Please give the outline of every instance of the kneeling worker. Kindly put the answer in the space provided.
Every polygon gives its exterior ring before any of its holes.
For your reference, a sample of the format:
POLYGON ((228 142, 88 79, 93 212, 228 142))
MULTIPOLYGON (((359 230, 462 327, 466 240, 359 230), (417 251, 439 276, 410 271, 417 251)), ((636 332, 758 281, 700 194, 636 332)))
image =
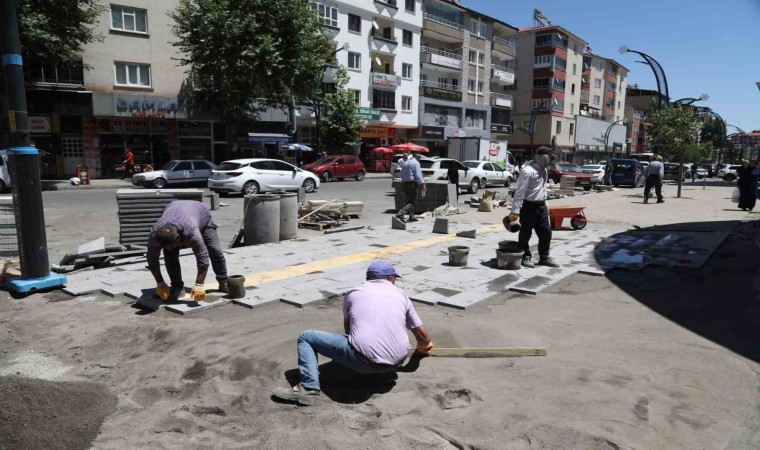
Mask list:
POLYGON ((217 225, 213 222, 209 209, 203 203, 196 201, 176 200, 166 206, 161 217, 152 228, 148 242, 147 258, 148 266, 157 283, 157 296, 164 301, 171 300, 175 302, 184 291, 179 255, 180 248, 192 248, 197 261, 197 275, 191 293, 193 300, 199 301, 205 298, 204 284, 210 260, 221 292, 227 292, 227 273, 226 262, 217 232, 217 225), (163 281, 159 261, 159 253, 163 250, 166 267, 171 284, 171 288, 163 281))
POLYGON ((292 388, 275 388, 273 396, 305 405, 313 405, 318 401, 320 392, 319 372, 317 355, 321 354, 355 372, 365 374, 397 371, 408 355, 409 338, 406 330, 410 328, 417 341, 416 355, 428 355, 434 346, 411 301, 394 283, 399 276, 391 265, 384 261, 375 261, 368 268, 365 282, 345 295, 343 309, 345 335, 313 330, 305 331, 298 337, 297 346, 301 383, 292 388))

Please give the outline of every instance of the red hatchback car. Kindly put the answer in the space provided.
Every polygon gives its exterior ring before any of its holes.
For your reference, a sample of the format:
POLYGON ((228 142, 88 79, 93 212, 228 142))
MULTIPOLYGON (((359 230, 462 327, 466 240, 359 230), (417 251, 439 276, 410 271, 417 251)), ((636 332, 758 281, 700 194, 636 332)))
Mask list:
POLYGON ((556 163, 549 166, 549 170, 548 177, 556 183, 559 183, 561 178, 564 175, 576 177, 576 185, 581 187, 587 191, 591 190, 592 186, 597 183, 593 175, 594 174, 583 173, 577 165, 569 163, 556 163))
POLYGON ((319 178, 325 182, 335 179, 342 181, 346 178, 353 178, 358 181, 362 181, 367 173, 364 164, 358 157, 349 155, 342 155, 332 156, 333 155, 324 157, 317 161, 301 167, 319 176, 319 178))

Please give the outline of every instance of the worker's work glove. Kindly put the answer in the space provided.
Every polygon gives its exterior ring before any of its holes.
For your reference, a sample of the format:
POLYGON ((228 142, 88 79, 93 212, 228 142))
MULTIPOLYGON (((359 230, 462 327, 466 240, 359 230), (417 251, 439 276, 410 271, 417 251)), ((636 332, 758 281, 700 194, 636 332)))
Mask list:
POLYGON ((205 299, 206 293, 205 289, 203 284, 195 284, 191 290, 190 294, 192 299, 196 301, 201 301, 205 299))
POLYGON ((170 288, 164 281, 157 283, 156 294, 160 300, 161 299, 163 301, 167 301, 169 297, 170 293, 170 288))
POLYGON ((510 222, 514 222, 519 220, 519 216, 513 213, 510 213, 508 217, 508 218, 510 222))
POLYGON ((418 345, 415 351, 416 356, 417 355, 424 356, 429 356, 431 351, 434 349, 434 345, 432 341, 431 341, 426 345, 418 345))

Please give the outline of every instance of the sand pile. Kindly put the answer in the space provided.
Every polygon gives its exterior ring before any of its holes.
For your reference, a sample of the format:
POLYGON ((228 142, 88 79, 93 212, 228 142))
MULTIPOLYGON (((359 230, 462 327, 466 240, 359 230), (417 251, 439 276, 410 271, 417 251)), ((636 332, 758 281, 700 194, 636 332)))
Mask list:
POLYGON ((116 409, 117 399, 104 385, 90 382, 56 382, 37 379, 14 377, 0 377, 0 448, 17 449, 89 449, 92 441, 98 434, 104 419, 116 409))

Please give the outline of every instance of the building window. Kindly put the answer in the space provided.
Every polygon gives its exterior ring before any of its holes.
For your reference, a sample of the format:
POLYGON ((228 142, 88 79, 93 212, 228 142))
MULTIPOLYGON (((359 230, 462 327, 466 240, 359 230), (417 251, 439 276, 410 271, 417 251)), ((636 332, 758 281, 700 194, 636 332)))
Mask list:
POLYGON ((373 102, 372 106, 375 108, 385 109, 396 110, 395 101, 395 92, 391 91, 386 91, 377 89, 373 89, 373 102))
POLYGON ((147 33, 147 11, 142 9, 138 9, 130 7, 111 5, 111 28, 115 30, 119 30, 132 32, 147 33))
POLYGON ((573 83, 572 85, 571 83, 571 95, 574 95, 575 93, 575 86, 577 86, 573 83))
POLYGON ((151 87, 151 66, 148 64, 139 64, 115 62, 114 64, 116 85, 126 86, 151 87))
MULTIPOLYGON (((579 44, 575 43, 573 45, 573 51, 576 53, 578 53, 578 45, 579 44)), ((572 73, 575 74, 575 71, 572 73)))
POLYGON ((571 137, 574 133, 574 125, 575 124, 571 123, 569 125, 569 134, 571 137))
POLYGON ((423 116, 420 122, 425 125, 429 125, 450 127, 461 128, 461 109, 432 104, 425 104, 423 116))
POLYGON ((468 92, 474 92, 475 90, 475 80, 470 79, 469 81, 468 79, 468 92))
POLYGON ((477 64, 482 65, 484 61, 484 53, 477 50, 469 50, 469 62, 475 64, 477 60, 477 64))
POLYGON ((545 34, 541 35, 536 35, 535 40, 535 47, 548 46, 552 45, 552 35, 550 34, 545 34))
POLYGON ((599 105, 601 100, 599 95, 594 95, 593 98, 593 104, 595 105, 599 105))
POLYGON ((565 92, 566 81, 558 78, 554 78, 553 90, 554 89, 555 90, 565 92))
POLYGON ((575 75, 577 74, 577 64, 573 63, 573 65, 572 74, 575 75))
POLYGON ((412 97, 408 96, 402 96, 402 110, 406 112, 411 112, 412 110, 412 97))
POLYGON ((82 137, 61 137, 61 145, 64 158, 65 157, 82 157, 84 156, 83 152, 82 137))
POLYGON ((562 70, 563 71, 567 70, 566 69, 566 65, 567 61, 563 58, 555 57, 554 60, 554 67, 562 70))
POLYGON ((617 87, 616 88, 616 83, 608 82, 608 83, 607 87, 609 91, 615 91, 617 87))
POLYGON ((597 61, 594 63, 594 67, 599 71, 603 71, 604 70, 604 66, 602 62, 601 61, 597 61))
POLYGON ((348 55, 348 68, 351 69, 360 70, 361 68, 361 54, 359 53, 353 52, 349 52, 348 55))
POLYGON ((573 115, 574 113, 574 103, 571 103, 570 106, 570 114, 573 115))
POLYGON ((311 5, 311 9, 317 11, 318 16, 323 24, 331 27, 338 28, 338 9, 334 7, 323 4, 322 3, 312 2, 311 5))
POLYGON ((414 13, 415 11, 415 6, 416 0, 406 0, 405 3, 405 9, 407 12, 411 12, 414 13))
POLYGON ((474 35, 480 37, 484 37, 486 34, 486 24, 482 21, 478 19, 472 19, 471 22, 470 32, 474 35))
POLYGON ((484 85, 485 84, 481 81, 479 81, 477 85, 477 92, 479 93, 483 93, 484 85))
POLYGON ((361 31, 361 17, 353 14, 348 14, 348 26, 349 30, 355 32, 360 33, 361 31))
POLYGON ((508 109, 496 108, 495 107, 491 109, 491 122, 495 124, 511 124, 511 110, 508 109))
POLYGON ((550 99, 533 99, 532 102, 532 109, 547 110, 550 103, 550 99))
POLYGON ((361 104, 360 103, 361 94, 361 90, 351 90, 354 96, 354 100, 357 105, 361 104))
POLYGON ((468 108, 465 112, 465 128, 485 129, 485 126, 487 113, 486 111, 470 110, 468 108))
POLYGON ((602 86, 602 80, 599 78, 595 78, 594 81, 594 87, 597 88, 601 88, 602 86))
POLYGON ((621 107, 621 102, 619 101, 617 101, 617 108, 620 109, 621 107))
POLYGON ((534 65, 535 67, 542 66, 548 66, 550 65, 552 60, 552 56, 550 55, 544 55, 542 56, 535 56, 534 59, 534 65))
POLYGON ((413 65, 408 63, 402 63, 402 78, 411 80, 413 77, 413 65))
POLYGON ((556 124, 556 134, 561 134, 562 128, 562 123, 561 121, 557 121, 556 124))
POLYGON ((413 35, 411 31, 407 30, 402 30, 402 41, 403 45, 409 46, 413 46, 413 35))

